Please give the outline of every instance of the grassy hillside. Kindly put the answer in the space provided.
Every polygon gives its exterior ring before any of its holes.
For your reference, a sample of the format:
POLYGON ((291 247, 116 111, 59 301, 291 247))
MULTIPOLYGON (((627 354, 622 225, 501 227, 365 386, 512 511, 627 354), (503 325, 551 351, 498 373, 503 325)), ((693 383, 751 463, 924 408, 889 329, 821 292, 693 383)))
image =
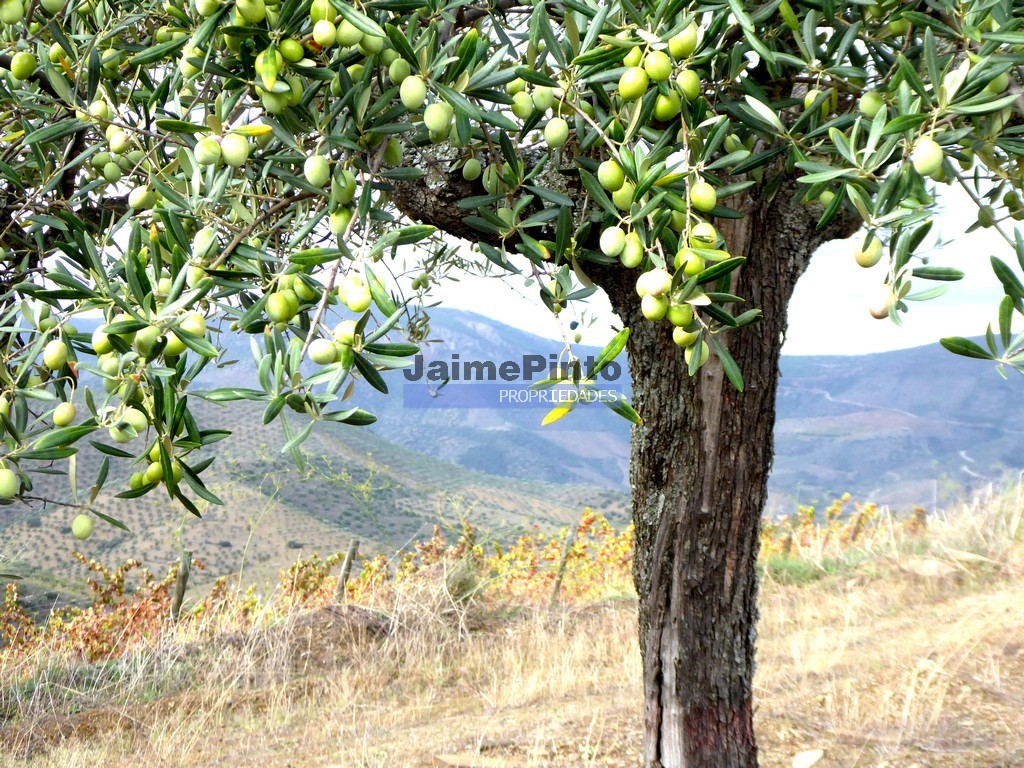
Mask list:
MULTIPOLYGON (((345 550, 353 537, 361 540, 364 553, 392 552, 414 539, 428 537, 434 525, 456 526, 466 518, 499 541, 506 541, 537 524, 549 530, 578 519, 583 506, 592 506, 620 524, 627 518, 628 496, 614 490, 528 481, 470 470, 390 443, 371 431, 332 424, 319 424, 303 447, 309 465, 302 471, 280 450, 285 441, 279 425, 262 426, 259 406, 244 403, 229 408, 194 402, 210 426, 230 426, 236 434, 208 448, 218 456, 209 474, 208 486, 226 503, 222 507, 201 502, 202 521, 177 508, 159 491, 131 501, 114 497, 127 487, 130 463, 115 462, 106 488, 94 508, 127 524, 130 533, 99 522, 92 538, 80 543, 69 536, 73 510, 55 505, 27 511, 24 507, 7 507, 0 519, 0 556, 4 557, 3 570, 26 576, 25 594, 40 604, 82 592, 83 568, 68 555, 73 548, 110 566, 136 557, 155 571, 178 559, 182 549, 191 550, 207 567, 195 575, 199 585, 221 575, 242 573, 245 582, 262 584, 299 556, 345 550)), ((34 493, 56 499, 71 499, 67 476, 42 477, 34 493)), ((95 475, 100 458, 94 451, 85 451, 77 472, 83 489, 95 475)))
MULTIPOLYGON (((532 577, 541 588, 510 600, 502 587, 523 572, 477 565, 482 580, 471 598, 452 587, 465 554, 453 547, 346 606, 319 597, 302 606, 286 593, 230 600, 172 628, 159 625, 128 653, 86 663, 51 640, 26 654, 0 656, 0 766, 11 768, 160 765, 169 768, 227 765, 256 768, 296 765, 355 768, 450 766, 485 768, 621 768, 639 764, 641 677, 635 634, 635 600, 620 590, 630 565, 613 546, 571 559, 564 603, 552 611, 545 601, 559 548, 532 577), (584 599, 581 579, 594 588, 584 599)), ((850 541, 850 528, 803 527, 783 555, 772 540, 764 549, 755 719, 763 766, 928 766, 932 768, 1020 765, 1024 760, 1024 649, 1022 645, 1024 566, 1020 497, 983 500, 921 526, 881 516, 850 541)), ((513 563, 545 540, 517 548, 513 563)), ((118 615, 137 615, 132 603, 118 615)), ((328 578, 323 594, 334 594, 328 578)))

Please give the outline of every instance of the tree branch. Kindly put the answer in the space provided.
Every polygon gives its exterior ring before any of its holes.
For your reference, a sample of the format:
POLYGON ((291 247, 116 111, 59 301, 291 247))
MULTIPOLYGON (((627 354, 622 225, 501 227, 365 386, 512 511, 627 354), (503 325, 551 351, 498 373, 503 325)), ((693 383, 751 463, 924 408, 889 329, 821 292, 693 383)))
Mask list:
POLYGON ((415 180, 393 181, 389 196, 400 212, 412 220, 432 225, 453 236, 472 242, 483 242, 499 247, 503 242, 498 235, 477 230, 466 223, 464 219, 474 211, 459 207, 459 202, 469 197, 487 194, 480 181, 466 181, 461 174, 451 169, 451 160, 444 156, 448 153, 448 145, 442 144, 420 150, 435 157, 424 160, 414 159, 413 164, 425 163, 423 176, 415 180))

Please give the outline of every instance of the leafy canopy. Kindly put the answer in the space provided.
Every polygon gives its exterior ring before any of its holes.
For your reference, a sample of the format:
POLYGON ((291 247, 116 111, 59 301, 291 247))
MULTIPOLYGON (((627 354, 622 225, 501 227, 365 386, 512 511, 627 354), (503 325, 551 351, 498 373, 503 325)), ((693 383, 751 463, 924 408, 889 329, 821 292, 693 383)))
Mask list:
MULTIPOLYGON (((214 458, 203 449, 226 435, 196 423, 188 399, 261 401, 267 423, 287 408, 309 416, 300 432, 282 419, 293 454, 317 419, 364 425, 374 417, 345 403, 356 380, 386 392, 380 371, 407 365, 426 326, 418 309, 431 287, 456 267, 529 273, 555 314, 596 290, 588 272, 634 282, 647 321, 669 323, 693 373, 713 355, 737 388, 743 376, 720 337, 759 318, 729 287, 744 258, 731 255, 715 224, 738 215, 745 194, 769 197, 795 176, 824 226, 838 216, 859 216, 868 233, 855 258, 867 267, 885 258, 884 293, 872 312, 895 318, 909 300, 936 296, 959 272, 929 265, 916 255, 932 223, 935 184, 960 184, 979 205, 977 226, 998 227, 1024 261, 1024 244, 1008 225, 1024 216, 1020 193, 1024 145, 1019 67, 1024 61, 1024 9, 1009 0, 850 3, 774 0, 766 3, 603 0, 467 3, 460 0, 275 0, 195 1, 1 0, 0 246, 3 257, 0 498, 30 494, 33 472, 72 458, 84 440, 106 455, 89 500, 104 486, 111 459, 133 466, 128 497, 162 489, 198 515, 198 500, 218 502, 201 477, 214 458), (245 386, 201 392, 193 384, 205 367, 224 364, 223 335, 248 333, 259 376, 245 386), (472 258, 445 243, 444 233, 473 241, 472 258), (940 280, 938 289, 912 292, 917 279, 940 280), (94 334, 75 328, 102 314, 94 334)), ((992 261, 1007 293, 988 350, 961 339, 946 340, 953 351, 1021 366, 1021 339, 1011 334, 1012 315, 1024 312, 1024 288, 1009 265, 992 261)), ((611 360, 626 342, 626 329, 612 340, 598 365, 611 360)), ((572 384, 584 392, 597 373, 576 367, 572 384)), ((628 419, 640 418, 626 403, 610 404, 628 419)))

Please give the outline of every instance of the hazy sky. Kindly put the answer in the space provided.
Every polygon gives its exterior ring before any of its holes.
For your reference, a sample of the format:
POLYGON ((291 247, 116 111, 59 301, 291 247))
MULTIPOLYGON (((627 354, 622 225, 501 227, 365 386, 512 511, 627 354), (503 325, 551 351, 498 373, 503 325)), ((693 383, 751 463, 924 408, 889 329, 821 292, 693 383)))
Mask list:
MULTIPOLYGON (((929 255, 931 264, 955 267, 967 273, 963 281, 951 284, 947 295, 927 302, 912 302, 910 312, 902 315, 903 326, 870 317, 867 307, 880 288, 886 275, 886 258, 872 269, 859 268, 852 257, 859 235, 849 240, 836 241, 821 248, 798 285, 790 307, 790 329, 784 349, 785 354, 858 354, 930 344, 947 335, 977 336, 984 333, 987 323, 995 321, 996 307, 1003 294, 988 262, 994 254, 1016 267, 1013 251, 994 230, 979 230, 969 235, 962 234, 976 216, 976 207, 962 191, 947 194, 932 233, 921 252, 929 255), (942 248, 927 248, 938 236, 945 242, 942 248)), ((448 284, 436 294, 448 306, 470 310, 543 336, 559 337, 559 327, 537 297, 537 287, 524 288, 522 278, 504 282, 498 279, 464 278, 460 284, 448 284)), ((614 317, 604 296, 598 293, 588 301, 588 308, 601 319, 584 332, 584 343, 601 346, 608 340, 614 317)), ((917 280, 911 293, 934 286, 936 282, 917 280)))

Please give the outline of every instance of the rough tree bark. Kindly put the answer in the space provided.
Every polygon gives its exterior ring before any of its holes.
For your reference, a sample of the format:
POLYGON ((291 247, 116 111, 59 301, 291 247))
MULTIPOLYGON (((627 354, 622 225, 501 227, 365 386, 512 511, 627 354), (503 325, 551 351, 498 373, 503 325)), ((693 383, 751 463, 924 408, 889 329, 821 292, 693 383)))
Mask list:
MULTIPOLYGON (((752 698, 756 620, 758 532, 772 459, 776 395, 787 304, 814 251, 825 241, 853 234, 858 222, 845 216, 820 232, 814 228, 821 208, 800 205, 801 186, 786 179, 770 199, 763 196, 767 183, 728 203, 745 214, 744 219, 717 221, 731 253, 749 259, 736 277, 733 291, 764 312, 762 322, 725 336, 723 341, 743 371, 746 390, 737 393, 714 358, 693 379, 687 375, 683 353, 672 341, 669 324, 645 321, 634 289, 635 273, 620 268, 588 270, 631 332, 628 348, 635 406, 645 422, 633 432, 631 470, 636 546, 634 574, 640 600, 639 623, 644 672, 644 763, 647 768, 739 768, 757 765, 752 698)), ((405 213, 463 237, 473 237, 464 225, 452 223, 458 213, 437 211, 440 194, 405 188, 393 197, 405 213)))
POLYGON ((639 620, 644 673, 644 761, 647 768, 734 768, 757 765, 752 698, 757 610, 756 563, 759 525, 767 494, 767 480, 772 461, 776 395, 782 342, 787 326, 786 308, 796 283, 819 244, 852 234, 857 222, 845 217, 819 232, 814 227, 821 208, 800 205, 798 184, 785 182, 770 200, 763 197, 765 186, 754 187, 744 199, 729 201, 746 215, 743 219, 717 222, 732 255, 748 258, 734 282, 734 292, 764 312, 759 324, 727 335, 722 339, 744 374, 745 392, 736 392, 714 358, 694 377, 688 377, 682 351, 673 345, 669 326, 643 321, 633 288, 617 280, 604 284, 616 311, 632 331, 628 348, 635 406, 645 422, 633 432, 631 470, 636 547, 634 575, 640 601, 639 620))

